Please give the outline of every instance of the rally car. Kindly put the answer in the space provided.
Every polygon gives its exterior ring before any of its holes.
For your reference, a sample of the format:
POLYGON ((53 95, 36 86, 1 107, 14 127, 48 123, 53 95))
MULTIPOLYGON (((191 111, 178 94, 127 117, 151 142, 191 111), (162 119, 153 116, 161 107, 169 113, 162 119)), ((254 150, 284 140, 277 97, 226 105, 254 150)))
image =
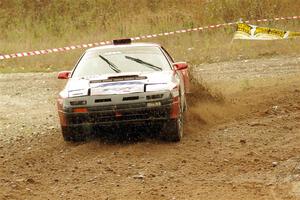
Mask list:
POLYGON ((75 66, 72 71, 63 71, 58 74, 58 79, 68 79, 66 86, 59 94, 57 102, 61 128, 63 137, 65 141, 76 141, 85 139, 97 127, 103 127, 107 126, 115 128, 122 126, 132 125, 137 126, 141 125, 150 127, 154 124, 161 128, 160 135, 165 138, 171 141, 180 141, 183 135, 183 117, 187 107, 186 95, 189 91, 188 66, 186 62, 174 62, 172 58, 166 50, 158 44, 146 43, 132 43, 130 39, 123 39, 121 40, 114 40, 112 44, 104 46, 88 49, 81 57, 75 66))

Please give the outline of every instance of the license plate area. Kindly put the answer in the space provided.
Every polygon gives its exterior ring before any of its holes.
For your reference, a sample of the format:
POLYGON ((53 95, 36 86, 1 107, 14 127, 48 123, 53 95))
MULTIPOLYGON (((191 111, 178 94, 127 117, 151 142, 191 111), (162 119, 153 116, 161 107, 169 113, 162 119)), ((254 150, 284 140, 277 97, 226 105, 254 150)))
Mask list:
POLYGON ((147 107, 156 107, 161 106, 161 102, 147 102, 147 107))

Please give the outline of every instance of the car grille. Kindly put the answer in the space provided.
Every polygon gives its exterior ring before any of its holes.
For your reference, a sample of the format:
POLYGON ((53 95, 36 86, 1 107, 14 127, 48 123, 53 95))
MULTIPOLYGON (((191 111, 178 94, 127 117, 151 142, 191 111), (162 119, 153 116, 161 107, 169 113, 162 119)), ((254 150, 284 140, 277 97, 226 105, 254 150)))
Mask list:
POLYGON ((90 113, 84 113, 68 114, 67 116, 68 124, 78 124, 91 123, 93 124, 110 123, 126 121, 142 121, 146 120, 165 119, 169 118, 170 110, 170 104, 165 104, 161 106, 152 108, 147 108, 145 103, 137 103, 139 104, 125 105, 120 105, 113 107, 114 106, 98 107, 92 107, 88 109, 90 113))

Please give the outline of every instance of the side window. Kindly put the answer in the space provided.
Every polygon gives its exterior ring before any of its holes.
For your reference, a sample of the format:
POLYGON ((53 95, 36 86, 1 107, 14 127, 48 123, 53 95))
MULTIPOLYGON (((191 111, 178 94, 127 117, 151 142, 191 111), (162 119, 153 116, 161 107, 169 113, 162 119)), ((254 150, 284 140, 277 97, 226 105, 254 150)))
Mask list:
POLYGON ((165 48, 161 46, 162 49, 168 59, 173 63, 174 63, 174 60, 166 50, 165 48))

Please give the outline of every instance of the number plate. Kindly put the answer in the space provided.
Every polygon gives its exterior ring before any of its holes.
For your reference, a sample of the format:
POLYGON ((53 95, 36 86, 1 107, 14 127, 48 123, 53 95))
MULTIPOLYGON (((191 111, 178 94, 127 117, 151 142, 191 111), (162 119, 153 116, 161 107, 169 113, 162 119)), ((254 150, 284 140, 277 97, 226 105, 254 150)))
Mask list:
POLYGON ((161 102, 148 102, 147 105, 147 107, 154 107, 161 106, 161 102))

